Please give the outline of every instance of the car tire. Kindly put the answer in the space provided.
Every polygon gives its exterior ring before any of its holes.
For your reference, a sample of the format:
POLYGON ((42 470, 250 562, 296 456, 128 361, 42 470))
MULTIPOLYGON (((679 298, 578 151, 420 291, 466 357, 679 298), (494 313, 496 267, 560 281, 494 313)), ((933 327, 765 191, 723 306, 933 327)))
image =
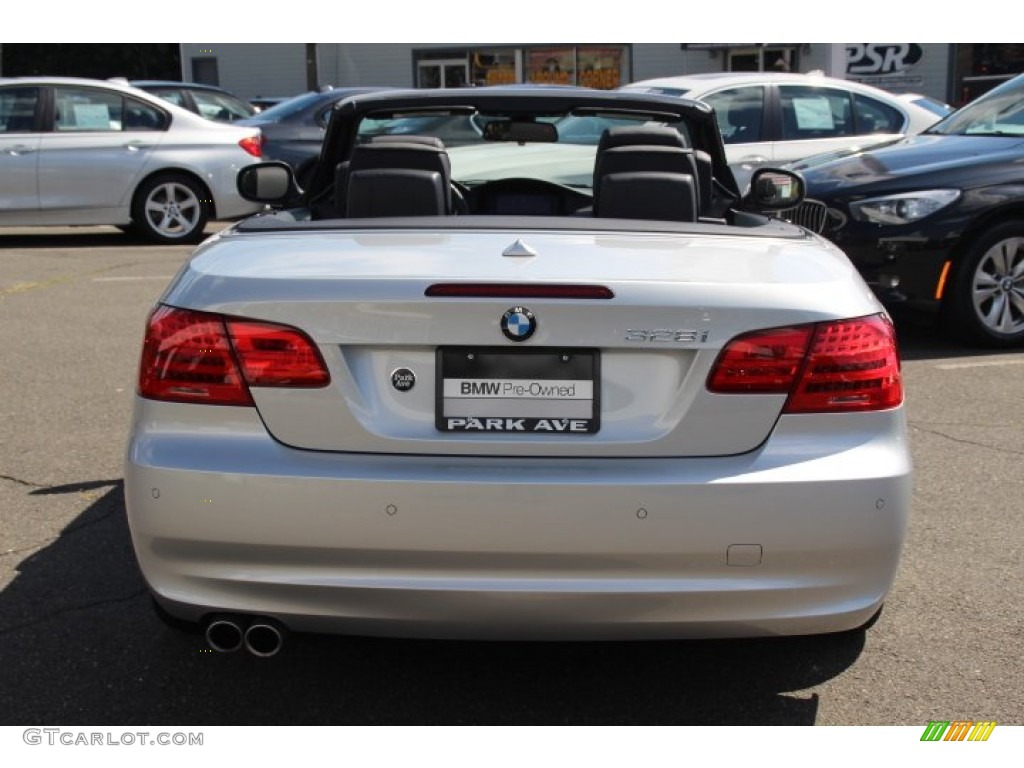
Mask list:
POLYGON ((200 184, 187 176, 179 174, 162 174, 146 180, 136 191, 132 206, 133 227, 143 236, 152 241, 160 243, 194 243, 202 240, 209 215, 209 196, 200 184))
POLYGON ((953 329, 969 341, 992 347, 1009 347, 1024 343, 1024 223, 1009 221, 995 226, 972 241, 959 261, 952 284, 952 293, 947 296, 948 306, 947 318, 953 329))

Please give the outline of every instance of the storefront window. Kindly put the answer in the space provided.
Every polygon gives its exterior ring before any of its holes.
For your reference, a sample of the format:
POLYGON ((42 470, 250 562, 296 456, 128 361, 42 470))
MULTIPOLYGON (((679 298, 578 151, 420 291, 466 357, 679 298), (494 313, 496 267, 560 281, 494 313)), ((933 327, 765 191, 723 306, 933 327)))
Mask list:
POLYGON ((510 84, 518 82, 518 53, 516 49, 483 49, 472 52, 471 75, 472 82, 476 85, 497 85, 510 84))
POLYGON ((526 82, 545 84, 577 85, 595 88, 610 89, 618 87, 627 81, 627 46, 574 46, 531 48, 526 50, 524 78, 526 82))
POLYGON ((419 51, 414 53, 418 88, 455 87, 468 84, 480 86, 526 83, 564 85, 577 85, 602 89, 615 89, 629 80, 629 45, 586 45, 582 46, 549 46, 525 48, 480 48, 419 51))
POLYGON ((787 72, 796 70, 796 53, 795 48, 785 47, 771 47, 759 46, 754 48, 729 50, 727 61, 728 71, 736 72, 779 71, 787 72))
POLYGON ((956 65, 959 87, 953 98, 957 106, 967 103, 1008 79, 1024 71, 1024 44, 1008 44, 987 43, 977 44, 957 45, 956 65))
POLYGON ((575 68, 575 50, 571 47, 563 48, 530 48, 527 55, 526 81, 532 83, 567 85, 574 84, 575 68))
POLYGON ((603 89, 613 89, 622 85, 622 71, 623 49, 617 46, 598 47, 582 46, 577 49, 577 55, 579 71, 577 84, 582 86, 603 89))

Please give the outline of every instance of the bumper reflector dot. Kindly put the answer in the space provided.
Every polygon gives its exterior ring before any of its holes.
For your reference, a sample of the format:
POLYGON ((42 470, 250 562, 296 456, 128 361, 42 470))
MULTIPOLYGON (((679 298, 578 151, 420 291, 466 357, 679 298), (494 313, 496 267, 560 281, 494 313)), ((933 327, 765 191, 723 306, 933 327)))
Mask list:
POLYGON ((761 545, 753 544, 737 544, 731 545, 727 548, 727 565, 745 567, 756 566, 760 565, 762 556, 762 549, 761 545))

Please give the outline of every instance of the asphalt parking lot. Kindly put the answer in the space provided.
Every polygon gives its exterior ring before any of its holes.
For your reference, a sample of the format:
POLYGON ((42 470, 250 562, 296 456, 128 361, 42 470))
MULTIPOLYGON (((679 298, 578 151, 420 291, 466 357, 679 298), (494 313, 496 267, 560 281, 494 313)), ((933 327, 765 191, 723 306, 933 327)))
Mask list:
POLYGON ((563 644, 433 642, 298 636, 274 659, 211 653, 200 637, 173 632, 154 618, 135 562, 125 522, 120 470, 145 314, 190 251, 187 247, 146 245, 107 227, 0 231, 0 725, 483 724, 749 724, 924 725, 930 720, 994 720, 1002 724, 1024 724, 1024 580, 1022 462, 1024 455, 1024 350, 994 353, 964 348, 923 329, 901 325, 915 481, 913 516, 900 573, 881 619, 870 631, 839 636, 748 641, 563 644))

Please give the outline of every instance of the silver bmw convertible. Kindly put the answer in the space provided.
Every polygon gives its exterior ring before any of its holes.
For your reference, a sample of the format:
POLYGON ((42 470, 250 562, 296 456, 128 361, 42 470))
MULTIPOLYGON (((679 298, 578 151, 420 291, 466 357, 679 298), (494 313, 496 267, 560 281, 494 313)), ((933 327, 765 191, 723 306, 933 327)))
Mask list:
POLYGON ((160 615, 175 625, 200 625, 214 650, 275 654, 289 631, 434 638, 585 639, 730 637, 828 633, 860 629, 876 618, 895 578, 909 514, 911 479, 899 355, 891 321, 840 250, 786 220, 803 198, 802 178, 792 172, 761 169, 742 197, 729 170, 713 113, 706 105, 668 97, 559 88, 387 91, 348 99, 336 106, 321 155, 300 189, 289 166, 269 162, 241 171, 242 196, 272 208, 205 240, 166 290, 146 323, 124 478, 134 549, 160 615), (479 140, 451 147, 427 132, 408 134, 410 117, 433 117, 471 122, 479 140), (593 120, 592 141, 559 137, 559 122, 593 120))

